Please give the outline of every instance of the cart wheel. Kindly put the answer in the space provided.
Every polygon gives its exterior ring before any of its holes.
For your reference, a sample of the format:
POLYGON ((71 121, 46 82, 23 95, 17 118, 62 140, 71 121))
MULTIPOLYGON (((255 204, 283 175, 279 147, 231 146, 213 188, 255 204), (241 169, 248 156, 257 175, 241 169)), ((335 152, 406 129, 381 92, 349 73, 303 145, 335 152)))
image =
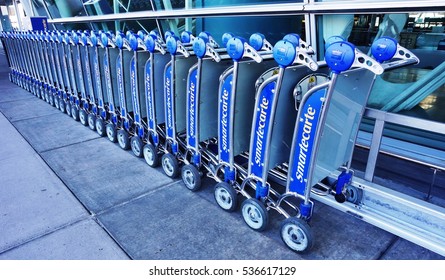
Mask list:
POLYGON ((72 109, 70 102, 67 102, 66 105, 65 109, 65 113, 69 116, 71 116, 71 107, 72 109))
POLYGON ((179 164, 175 156, 170 153, 168 153, 163 155, 161 161, 164 172, 168 177, 172 178, 176 178, 179 174, 179 164))
POLYGON ((157 167, 159 164, 159 155, 157 152, 156 148, 150 142, 143 147, 143 155, 147 164, 151 167, 157 167))
POLYGON ((268 225, 269 219, 268 213, 263 203, 253 198, 245 200, 242 204, 242 215, 244 220, 249 227, 257 231, 264 231, 268 225))
POLYGON ((226 182, 221 182, 217 184, 216 183, 214 190, 214 197, 218 205, 224 210, 228 212, 232 212, 236 209, 238 204, 237 199, 237 193, 233 187, 229 184, 226 182))
POLYGON ((310 227, 307 222, 298 218, 292 217, 283 221, 280 232, 281 237, 284 243, 292 250, 300 253, 304 253, 310 250, 313 244, 313 238, 312 231, 310 227))
POLYGON ((105 126, 104 120, 100 118, 96 118, 95 123, 95 127, 98 134, 102 137, 106 135, 107 134, 105 126))
POLYGON ((55 102, 54 97, 55 96, 51 95, 49 97, 49 103, 51 106, 55 106, 55 102))
POLYGON ((347 196, 347 201, 350 202, 354 204, 358 204, 361 202, 363 195, 363 191, 360 189, 350 185, 349 184, 346 188, 346 194, 347 192, 346 198, 347 196))
POLYGON ((62 113, 66 113, 66 105, 63 99, 59 99, 59 109, 62 113))
POLYGON ((107 124, 105 129, 106 131, 107 137, 111 142, 115 143, 117 140, 117 134, 116 129, 114 124, 110 123, 108 124, 107 124))
POLYGON ((92 113, 89 113, 87 119, 89 128, 94 131, 95 129, 96 131, 95 123, 96 125, 96 115, 92 113))
POLYGON ((71 106, 71 115, 74 120, 79 121, 79 111, 76 106, 71 106))
POLYGON ((57 108, 55 109, 60 109, 59 101, 59 97, 57 96, 55 97, 54 98, 54 106, 57 108))
POLYGON ((122 129, 119 129, 117 132, 117 140, 120 147, 124 150, 128 150, 130 147, 130 143, 129 136, 128 132, 122 129))
POLYGON ((141 139, 137 136, 133 136, 132 138, 131 136, 130 146, 131 144, 131 149, 133 153, 136 157, 142 157, 143 155, 143 143, 141 139))
POLYGON ((198 191, 201 187, 201 176, 199 170, 192 164, 187 164, 182 167, 181 172, 181 176, 183 181, 185 185, 190 191, 194 192, 198 191))
POLYGON ((83 109, 82 109, 79 111, 79 115, 80 123, 85 126, 88 126, 88 116, 87 112, 83 109))

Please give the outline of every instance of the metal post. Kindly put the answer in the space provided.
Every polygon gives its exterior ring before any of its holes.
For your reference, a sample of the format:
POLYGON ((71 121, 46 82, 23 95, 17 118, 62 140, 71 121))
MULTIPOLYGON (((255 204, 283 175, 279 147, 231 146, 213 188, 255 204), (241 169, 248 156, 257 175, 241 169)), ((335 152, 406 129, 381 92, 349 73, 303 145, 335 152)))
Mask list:
MULTIPOLYGON (((114 14, 118 14, 119 12, 119 0, 113 0, 113 4, 114 14)), ((116 20, 115 23, 115 31, 121 30, 120 29, 120 21, 116 20)))
POLYGON ((17 1, 15 0, 13 1, 15 13, 19 27, 19 30, 22 31, 23 29, 23 28, 20 16, 18 12, 17 1))
POLYGON ((372 182, 373 180, 376 165, 381 143, 385 121, 380 119, 376 119, 371 143, 366 167, 365 176, 365 180, 372 182))

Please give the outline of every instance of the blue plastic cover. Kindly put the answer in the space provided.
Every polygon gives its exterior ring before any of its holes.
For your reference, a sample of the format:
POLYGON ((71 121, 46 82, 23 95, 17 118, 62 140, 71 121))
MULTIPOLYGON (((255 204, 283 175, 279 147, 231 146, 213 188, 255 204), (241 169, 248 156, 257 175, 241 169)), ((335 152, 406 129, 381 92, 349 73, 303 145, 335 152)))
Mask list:
POLYGON ((285 40, 280 40, 280 41, 276 43, 273 49, 273 56, 276 62, 282 67, 286 67, 290 66, 294 62, 296 55, 296 50, 295 46, 292 42, 285 40))
POLYGON ((325 55, 325 59, 327 64, 331 69, 335 73, 340 73, 347 70, 351 67, 354 62, 355 58, 355 46, 348 42, 333 42, 326 50, 325 55))
POLYGON ((154 35, 150 34, 150 35, 145 36, 144 43, 148 51, 152 53, 155 51, 155 42, 157 39, 156 35, 154 35))
POLYGON ((87 43, 87 35, 84 33, 81 34, 81 39, 84 45, 88 44, 87 43))
POLYGON ((160 35, 158 31, 157 30, 153 30, 151 31, 150 31, 149 35, 153 35, 156 36, 157 39, 160 35))
POLYGON ((120 49, 124 48, 123 47, 124 42, 123 39, 122 34, 118 33, 116 35, 115 42, 116 46, 120 49))
POLYGON ((229 39, 227 43, 227 52, 232 59, 236 61, 238 61, 242 59, 244 54, 244 45, 245 41, 243 38, 239 37, 234 37, 230 39, 229 39))
POLYGON ((249 39, 249 43, 256 51, 260 51, 263 47, 265 37, 263 34, 259 33, 255 33, 251 35, 249 39))
POLYGON ((90 39, 93 45, 93 46, 97 46, 98 42, 98 39, 95 33, 93 31, 90 36, 90 39))
POLYGON ((138 42, 136 37, 133 33, 128 36, 129 44, 132 50, 135 51, 138 49, 138 42))
POLYGON ((299 46, 300 42, 300 36, 298 34, 294 33, 290 33, 286 35, 283 38, 283 40, 285 40, 291 43, 296 47, 299 46))
POLYGON ((204 39, 200 37, 197 37, 194 41, 193 46, 193 50, 198 58, 203 58, 206 54, 206 45, 207 41, 204 39))
POLYGON ((79 38, 76 32, 74 30, 71 35, 72 39, 75 44, 78 44, 79 42, 79 38))
POLYGON ((376 60, 380 63, 392 59, 396 53, 397 49, 397 42, 395 39, 388 37, 381 37, 373 42, 371 49, 372 54, 376 60))
POLYGON ((177 52, 177 48, 178 44, 177 43, 179 40, 180 39, 176 36, 169 36, 166 40, 166 45, 167 51, 173 55, 175 55, 177 52))
POLYGON ((143 40, 144 39, 146 34, 143 30, 139 30, 137 33, 137 36, 141 39, 143 40))
POLYGON ((228 41, 235 36, 234 35, 233 33, 224 33, 222 36, 222 40, 223 46, 227 46, 228 41))
POLYGON ((339 36, 332 36, 328 38, 325 43, 325 50, 333 43, 338 42, 342 42, 346 41, 343 37, 339 36))
POLYGON ((183 31, 181 34, 181 42, 184 43, 191 43, 191 36, 193 34, 189 31, 183 31))
POLYGON ((125 38, 126 36, 127 40, 129 40, 131 34, 132 36, 133 32, 132 31, 128 31, 125 33, 125 38))
POLYGON ((198 37, 203 38, 205 41, 206 39, 206 42, 210 41, 211 34, 209 32, 203 31, 199 33, 198 37))
POLYGON ((109 41, 107 34, 105 33, 103 33, 99 36, 102 38, 100 38, 102 42, 102 43, 106 48, 108 45, 108 39, 109 41))
POLYGON ((169 38, 167 37, 174 36, 175 36, 175 33, 172 31, 166 31, 164 35, 164 39, 166 40, 169 38))

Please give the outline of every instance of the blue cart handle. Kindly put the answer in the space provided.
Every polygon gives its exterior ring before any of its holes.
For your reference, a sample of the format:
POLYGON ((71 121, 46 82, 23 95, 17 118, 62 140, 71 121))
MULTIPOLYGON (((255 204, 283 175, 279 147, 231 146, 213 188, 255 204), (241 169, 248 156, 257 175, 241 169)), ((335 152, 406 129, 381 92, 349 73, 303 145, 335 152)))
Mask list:
POLYGON ((318 70, 318 65, 316 61, 310 57, 307 52, 307 48, 300 48, 300 44, 296 44, 293 42, 292 42, 285 39, 278 41, 275 45, 273 49, 273 55, 275 60, 279 65, 279 66, 283 68, 296 64, 304 65, 313 71, 318 70))
POLYGON ((262 51, 267 51, 272 52, 273 48, 273 47, 270 42, 266 39, 264 35, 260 33, 255 33, 251 35, 249 39, 249 43, 255 50, 259 51, 264 50, 262 51))
POLYGON ((193 49, 195 53, 196 56, 201 59, 205 57, 210 57, 217 62, 218 62, 222 59, 221 58, 217 51, 212 47, 210 42, 205 39, 201 37, 196 37, 193 43, 193 49))
POLYGON ((116 45, 112 39, 110 34, 103 32, 100 36, 101 42, 103 47, 105 48, 109 47, 116 48, 116 45))
POLYGON ((198 37, 199 37, 205 40, 209 43, 211 47, 215 49, 220 48, 220 47, 216 41, 214 39, 210 33, 206 31, 203 31, 199 33, 198 37))
POLYGON ((227 52, 231 58, 235 61, 239 61, 243 58, 250 58, 254 60, 255 62, 260 63, 264 60, 263 59, 253 47, 248 44, 244 38, 238 37, 234 37, 230 39, 229 39, 227 43, 227 52))
POLYGON ((303 40, 301 38, 298 34, 294 33, 291 33, 284 36, 283 39, 288 41, 295 45, 295 47, 301 49, 299 50, 304 51, 308 54, 311 55, 315 53, 314 49, 306 42, 303 40))
POLYGON ((166 51, 162 46, 158 36, 151 34, 147 35, 146 35, 144 39, 144 43, 146 50, 152 53, 156 52, 154 51, 159 51, 160 53, 164 55, 166 52, 166 51))
POLYGON ((420 60, 413 53, 407 49, 403 47, 398 44, 397 40, 389 37, 381 37, 373 42, 371 48, 371 52, 374 58, 380 63, 393 59, 408 60, 413 60, 417 65, 420 60))
POLYGON ((188 57, 191 55, 190 54, 185 48, 178 37, 176 36, 169 36, 166 40, 167 50, 170 54, 174 56, 175 55, 178 53, 180 53, 185 56, 183 57, 188 57))

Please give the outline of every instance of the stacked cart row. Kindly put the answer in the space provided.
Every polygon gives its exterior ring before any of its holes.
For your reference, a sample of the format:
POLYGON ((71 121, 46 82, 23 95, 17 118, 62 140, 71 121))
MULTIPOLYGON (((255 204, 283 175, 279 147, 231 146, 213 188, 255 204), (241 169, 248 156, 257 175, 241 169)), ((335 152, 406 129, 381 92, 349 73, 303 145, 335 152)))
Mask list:
POLYGON ((334 196, 337 202, 361 205, 362 190, 350 185, 353 175, 350 165, 360 122, 375 78, 386 70, 418 63, 418 59, 391 38, 383 37, 375 40, 368 55, 361 52, 352 44, 337 36, 327 39, 325 43, 324 61, 316 61, 314 50, 296 34, 289 34, 273 45, 261 34, 255 33, 247 40, 230 33, 224 33, 220 47, 208 32, 202 32, 197 36, 185 31, 179 37, 169 31, 162 37, 155 31, 150 33, 138 32, 116 33, 89 31, 38 32, 2 33, 1 37, 6 48, 11 68, 10 80, 113 142, 117 142, 122 149, 132 151, 136 157, 143 157, 150 167, 161 165, 166 175, 172 178, 180 176, 188 190, 199 191, 203 175, 215 179, 214 194, 216 203, 225 211, 234 211, 239 207, 245 222, 252 229, 259 231, 267 229, 270 211, 275 210, 284 217, 280 232, 283 242, 295 252, 307 252, 314 242, 309 223, 313 215, 314 204, 310 194, 334 196))

